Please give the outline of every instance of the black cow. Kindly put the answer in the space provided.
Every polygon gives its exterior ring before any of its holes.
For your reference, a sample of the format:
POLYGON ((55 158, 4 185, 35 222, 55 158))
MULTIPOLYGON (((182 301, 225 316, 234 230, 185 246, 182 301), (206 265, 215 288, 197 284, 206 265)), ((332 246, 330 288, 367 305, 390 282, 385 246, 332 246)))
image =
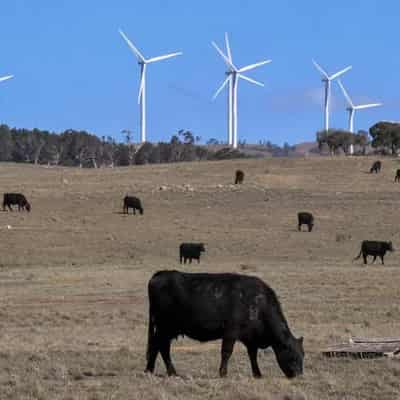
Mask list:
POLYGON ((353 261, 359 259, 362 255, 364 260, 364 264, 367 264, 367 256, 370 255, 374 257, 373 261, 374 263, 378 255, 381 259, 382 265, 384 265, 384 258, 386 251, 394 252, 394 250, 391 241, 387 242, 381 241, 363 241, 361 245, 361 249, 359 254, 353 261))
POLYGON ((192 263, 192 259, 197 259, 198 263, 200 263, 200 260, 201 252, 205 252, 205 248, 203 243, 182 243, 180 246, 179 250, 180 258, 180 262, 182 265, 182 259, 185 265, 188 258, 190 264, 192 263))
POLYGON ((123 213, 125 214, 129 214, 129 208, 133 208, 133 213, 135 216, 136 212, 136 208, 138 210, 142 216, 143 212, 143 208, 140 199, 136 197, 130 196, 125 196, 123 202, 123 213))
POLYGON ((10 211, 13 211, 11 205, 18 205, 18 211, 25 210, 29 212, 31 211, 31 206, 24 195, 20 193, 5 193, 3 197, 3 211, 5 211, 7 206, 10 211))
POLYGON ((400 182, 400 169, 397 169, 395 177, 394 182, 400 182))
POLYGON ((298 215, 298 230, 301 231, 301 227, 303 224, 308 226, 308 231, 311 232, 313 228, 314 224, 314 218, 312 214, 308 212, 299 212, 298 215))
POLYGON ((222 339, 221 360, 219 372, 221 377, 227 376, 227 365, 236 341, 240 341, 246 346, 254 377, 262 377, 257 360, 257 350, 272 347, 282 372, 289 378, 302 374, 304 357, 303 338, 297 339, 291 333, 277 297, 273 290, 257 277, 226 273, 219 274, 195 273, 184 273, 176 271, 160 271, 153 275, 148 285, 149 305, 149 321, 146 371, 153 373, 157 356, 160 351, 169 376, 177 374, 170 357, 170 345, 172 339, 177 339, 180 334, 202 342, 222 339))
POLYGON ((235 173, 235 184, 242 184, 244 180, 244 172, 240 170, 237 170, 235 173))
POLYGON ((381 161, 375 161, 372 166, 370 170, 370 174, 371 173, 375 172, 376 173, 380 172, 382 165, 381 161))

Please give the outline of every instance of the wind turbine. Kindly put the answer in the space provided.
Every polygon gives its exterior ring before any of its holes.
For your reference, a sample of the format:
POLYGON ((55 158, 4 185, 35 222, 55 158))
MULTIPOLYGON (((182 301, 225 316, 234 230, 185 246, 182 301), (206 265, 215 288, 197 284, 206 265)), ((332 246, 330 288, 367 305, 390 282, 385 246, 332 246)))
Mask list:
MULTIPOLYGON (((355 111, 358 110, 382 106, 382 103, 374 103, 359 105, 354 105, 349 95, 340 80, 338 80, 338 83, 348 103, 347 111, 349 112, 349 129, 348 127, 349 132, 354 133, 354 121, 355 111)), ((353 146, 354 145, 350 145, 350 154, 352 155, 354 151, 353 146)))
POLYGON ((139 50, 138 50, 124 33, 121 29, 119 32, 132 51, 138 59, 138 63, 140 67, 140 85, 138 98, 138 102, 140 106, 140 120, 141 142, 142 143, 146 142, 146 71, 147 65, 155 62, 171 58, 182 54, 182 52, 177 52, 165 55, 158 56, 151 58, 146 59, 139 50))
POLYGON ((265 85, 242 74, 246 72, 271 62, 271 60, 265 60, 239 68, 236 67, 233 62, 230 48, 228 35, 225 33, 225 41, 227 54, 224 54, 221 49, 217 46, 215 42, 211 42, 224 61, 228 68, 226 72, 227 77, 226 78, 216 92, 213 97, 214 100, 228 83, 228 143, 234 147, 232 148, 237 148, 237 94, 239 78, 259 86, 263 86, 265 85))
POLYGON ((322 75, 323 76, 322 81, 325 85, 325 116, 324 125, 325 131, 329 131, 329 110, 330 102, 331 82, 339 77, 352 68, 352 66, 349 66, 329 76, 328 74, 316 61, 312 60, 313 64, 322 75))

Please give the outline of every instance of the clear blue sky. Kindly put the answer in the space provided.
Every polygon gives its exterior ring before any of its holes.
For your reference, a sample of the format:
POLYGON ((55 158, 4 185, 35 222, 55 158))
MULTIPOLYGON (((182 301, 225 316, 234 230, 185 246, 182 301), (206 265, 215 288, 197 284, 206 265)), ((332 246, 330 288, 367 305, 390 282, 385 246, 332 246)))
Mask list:
MULTIPOLYGON (((179 50, 184 51, 184 56, 150 65, 148 71, 148 138, 152 141, 165 140, 180 129, 189 129, 206 140, 212 136, 223 141, 226 137, 226 96, 223 92, 214 103, 210 99, 224 78, 224 64, 210 43, 213 39, 222 46, 224 32, 229 31, 234 62, 240 66, 270 57, 273 62, 247 74, 267 85, 263 89, 240 80, 238 137, 253 143, 263 138, 278 143, 314 140, 315 132, 323 126, 322 102, 322 84, 318 73, 310 62, 313 57, 330 72, 352 63, 353 69, 342 79, 355 102, 380 101, 385 103, 384 108, 361 111, 356 116, 356 129, 367 129, 377 120, 400 120, 400 63, 398 19, 400 15, 400 2, 393 0, 338 0, 329 2, 285 0, 271 2, 263 0, 210 0, 196 1, 164 0, 13 0, 2 2, 0 20, 0 75, 15 74, 15 79, 0 84, 0 122, 17 127, 49 129, 57 132, 70 128, 87 130, 100 136, 109 135, 121 140, 121 129, 132 129, 137 140, 139 131, 139 112, 137 101, 139 71, 136 60, 117 32, 120 26, 146 56, 153 56, 179 50)), ((341 94, 335 83, 331 126, 339 128, 347 128, 347 116, 341 94)))

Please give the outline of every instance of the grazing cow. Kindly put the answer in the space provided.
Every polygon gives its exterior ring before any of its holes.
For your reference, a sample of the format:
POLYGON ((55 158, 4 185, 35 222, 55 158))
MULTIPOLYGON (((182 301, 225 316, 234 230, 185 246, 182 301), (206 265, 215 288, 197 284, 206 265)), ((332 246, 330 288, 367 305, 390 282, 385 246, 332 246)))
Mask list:
POLYGON ((384 265, 384 258, 386 251, 394 252, 394 250, 391 241, 387 242, 381 241, 363 241, 361 247, 360 253, 353 261, 359 259, 363 255, 364 264, 367 264, 367 256, 370 255, 374 257, 373 261, 374 263, 378 255, 381 259, 382 265, 384 265))
POLYGON ((314 224, 314 218, 312 214, 308 212, 299 212, 298 215, 298 230, 301 231, 301 227, 303 224, 308 226, 308 231, 311 232, 313 228, 314 224))
POLYGON ((143 208, 140 199, 136 197, 130 196, 125 196, 123 202, 123 213, 125 214, 129 214, 129 208, 133 208, 133 213, 135 216, 136 212, 136 209, 139 210, 140 214, 143 214, 143 208))
POLYGON ((303 338, 297 339, 291 333, 277 297, 273 290, 257 277, 227 273, 216 274, 200 273, 184 273, 176 271, 158 271, 148 283, 149 306, 149 321, 146 372, 154 372, 156 357, 160 352, 166 367, 168 375, 177 375, 170 356, 171 339, 177 339, 180 334, 201 342, 222 339, 221 360, 219 372, 221 377, 227 376, 227 365, 236 341, 242 342, 247 349, 254 377, 262 377, 257 360, 257 350, 272 347, 282 372, 289 378, 302 374, 304 357, 303 338))
POLYGON ((237 170, 235 174, 235 184, 242 184, 244 180, 244 172, 240 170, 237 170))
POLYGON ((370 174, 371 173, 375 172, 376 173, 380 172, 382 165, 381 161, 375 161, 372 166, 370 170, 370 174))
POLYGON ((185 265, 188 258, 190 264, 192 263, 192 259, 197 259, 198 263, 200 263, 200 260, 201 252, 205 252, 205 248, 203 243, 182 243, 179 248, 180 252, 180 261, 181 265, 183 259, 185 265))
POLYGON ((24 195, 20 193, 5 193, 3 197, 3 211, 5 211, 7 206, 10 211, 13 211, 11 205, 18 205, 18 211, 25 210, 29 212, 31 211, 31 206, 24 195))
POLYGON ((394 182, 400 182, 400 169, 397 169, 395 177, 394 182))

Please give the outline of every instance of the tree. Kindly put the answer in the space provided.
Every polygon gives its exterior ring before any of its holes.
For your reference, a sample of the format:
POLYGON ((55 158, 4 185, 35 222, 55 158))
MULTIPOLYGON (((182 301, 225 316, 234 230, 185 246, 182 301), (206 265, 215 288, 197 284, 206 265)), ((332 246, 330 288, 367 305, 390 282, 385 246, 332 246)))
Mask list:
POLYGON ((219 143, 219 141, 218 140, 214 138, 210 138, 206 143, 208 145, 218 145, 219 143))
POLYGON ((360 130, 355 136, 355 139, 354 144, 359 146, 361 149, 362 154, 365 155, 366 153, 366 147, 367 147, 369 143, 368 136, 368 132, 360 130))
POLYGON ((400 148, 400 124, 392 122, 378 122, 369 129, 369 132, 372 138, 372 143, 371 143, 374 148, 379 148, 383 151, 390 150, 393 155, 398 153, 398 149, 400 148))
POLYGON ((318 146, 321 151, 323 145, 326 144, 328 145, 331 155, 335 154, 341 147, 347 155, 349 151, 350 145, 355 143, 355 136, 357 136, 352 133, 344 130, 330 129, 327 131, 321 131, 317 132, 316 137, 318 142, 318 146))
POLYGON ((153 144, 149 143, 150 142, 145 142, 138 150, 135 155, 134 160, 135 164, 139 165, 146 164, 149 162, 151 154, 153 153, 154 148, 153 144))
POLYGON ((0 161, 11 161, 12 159, 13 142, 11 133, 9 127, 6 125, 0 125, 0 161))
POLYGON ((182 137, 185 144, 192 144, 192 145, 200 141, 202 139, 198 136, 194 136, 194 135, 191 131, 187 130, 180 130, 178 133, 178 137, 182 137))

